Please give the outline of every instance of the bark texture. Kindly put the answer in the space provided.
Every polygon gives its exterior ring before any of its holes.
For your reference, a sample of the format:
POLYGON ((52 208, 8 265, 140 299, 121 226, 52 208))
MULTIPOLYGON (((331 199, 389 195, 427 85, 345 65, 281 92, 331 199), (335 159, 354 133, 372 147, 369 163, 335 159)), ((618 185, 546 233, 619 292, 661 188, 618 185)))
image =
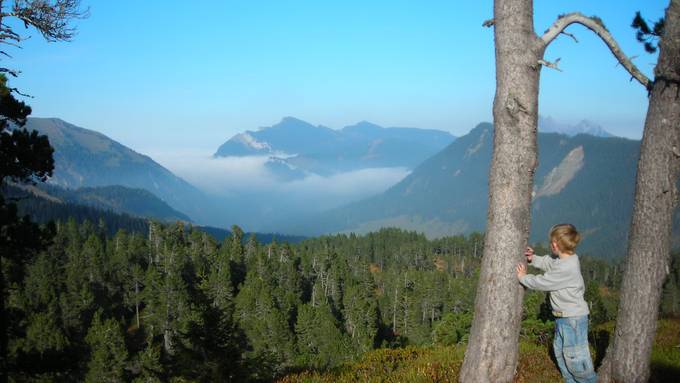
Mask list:
POLYGON ((511 382, 514 378, 518 357, 518 340, 521 321, 523 290, 517 280, 514 270, 515 265, 522 261, 530 226, 530 211, 534 172, 537 165, 537 144, 536 139, 540 66, 538 62, 543 57, 544 45, 533 29, 533 0, 496 0, 494 4, 494 28, 496 63, 496 91, 493 108, 494 124, 494 148, 489 180, 489 200, 485 244, 476 298, 473 326, 460 377, 460 382, 511 382))
POLYGON ((668 274, 672 217, 678 205, 678 192, 676 188, 680 168, 680 0, 672 0, 665 14, 665 30, 659 45, 660 52, 653 82, 640 151, 636 182, 635 202, 629 237, 629 243, 623 278, 620 303, 615 333, 600 371, 600 382, 647 382, 650 375, 649 363, 656 327, 663 282, 668 274))

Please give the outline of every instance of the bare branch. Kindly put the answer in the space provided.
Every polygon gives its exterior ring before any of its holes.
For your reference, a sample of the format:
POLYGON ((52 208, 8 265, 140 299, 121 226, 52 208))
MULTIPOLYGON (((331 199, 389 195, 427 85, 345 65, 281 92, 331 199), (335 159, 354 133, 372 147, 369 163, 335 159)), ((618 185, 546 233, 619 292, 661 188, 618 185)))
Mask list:
POLYGON ((14 77, 18 77, 20 71, 14 70, 7 68, 0 67, 0 73, 6 73, 14 77))
POLYGON ((9 45, 20 49, 23 48, 19 45, 15 43, 10 42, 2 40, 0 40, 0 44, 1 44, 9 45))
POLYGON ((16 88, 8 88, 9 91, 17 94, 24 97, 30 98, 34 98, 34 97, 28 94, 25 94, 21 92, 16 88))
POLYGON ((494 26, 495 22, 495 19, 489 19, 485 21, 484 21, 482 25, 484 27, 489 27, 494 26))
MULTIPOLYGON (((639 55, 634 55, 629 58, 631 61, 639 57, 639 55)), ((616 67, 617 67, 621 64, 618 60, 615 66, 616 67)), ((654 63, 653 65, 655 65, 654 63)))
POLYGON ((1 38, 9 38, 17 41, 21 40, 21 36, 13 31, 11 28, 3 24, 0 24, 0 32, 4 35, 9 35, 5 37, 4 36, 1 38))
POLYGON ((562 70, 558 67, 559 61, 560 63, 561 58, 559 58, 554 61, 555 62, 551 62, 541 59, 542 60, 538 60, 538 64, 542 65, 549 68, 562 72, 562 70))
POLYGON ((15 0, 11 12, 4 16, 15 17, 24 22, 25 27, 32 26, 38 30, 46 40, 51 42, 60 41, 70 41, 75 33, 75 28, 69 26, 71 20, 75 19, 86 18, 89 14, 89 10, 80 11, 80 0, 15 0))
POLYGON ((576 35, 563 31, 560 33, 566 35, 570 37, 577 43, 579 42, 575 36, 576 35))
POLYGON ((4 40, 8 39, 13 40, 19 42, 22 40, 19 36, 13 33, 0 33, 0 40, 4 40))
POLYGON ((604 25, 601 19, 595 16, 589 17, 577 12, 560 16, 550 28, 545 32, 541 38, 546 48, 559 34, 564 33, 565 28, 574 23, 582 25, 589 29, 599 36, 608 47, 612 53, 622 66, 640 83, 647 89, 651 89, 652 83, 623 52, 614 38, 604 25))

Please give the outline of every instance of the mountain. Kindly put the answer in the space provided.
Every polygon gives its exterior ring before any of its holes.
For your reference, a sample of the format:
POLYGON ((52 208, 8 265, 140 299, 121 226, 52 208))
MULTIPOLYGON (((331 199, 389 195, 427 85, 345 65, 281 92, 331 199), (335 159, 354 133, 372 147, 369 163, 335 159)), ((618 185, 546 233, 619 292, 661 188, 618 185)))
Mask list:
MULTIPOLYGON (((581 252, 608 257, 622 255, 625 250, 628 227, 632 211, 636 165, 639 154, 639 141, 615 137, 607 138, 581 134, 572 137, 554 133, 538 133, 539 165, 535 175, 535 187, 533 195, 531 241, 545 241, 549 228, 555 223, 572 222, 583 234, 581 252)), ((487 123, 483 123, 416 168, 409 176, 382 194, 325 213, 297 226, 295 232, 310 235, 341 231, 366 232, 389 226, 421 231, 432 237, 483 231, 486 221, 488 190, 488 175, 492 152, 493 126, 487 123)))
POLYGON ((271 161, 276 162, 271 169, 287 164, 283 171, 295 171, 295 177, 309 173, 326 176, 338 173, 368 168, 391 167, 401 167, 412 168, 453 141, 455 137, 444 131, 412 128, 386 128, 364 121, 340 130, 335 130, 322 126, 316 126, 292 117, 285 117, 278 123, 270 127, 264 127, 257 131, 248 131, 236 135, 220 146, 214 155, 216 157, 242 156, 269 156, 271 161))
MULTIPOLYGON (((119 230, 124 230, 130 233, 137 233, 148 236, 149 218, 158 218, 159 217, 148 216, 142 217, 137 214, 132 215, 125 212, 109 209, 107 204, 95 206, 89 204, 87 198, 74 202, 73 191, 62 189, 58 187, 41 184, 33 186, 29 185, 5 184, 2 191, 3 195, 17 203, 18 212, 20 216, 29 215, 32 221, 42 224, 50 222, 65 222, 70 219, 74 219, 78 224, 87 221, 98 225, 102 222, 108 235, 112 236, 119 230)), ((307 238, 300 236, 294 236, 275 233, 259 233, 247 232, 244 236, 244 242, 252 235, 256 237, 259 243, 283 242, 294 243, 300 242, 307 238)), ((221 243, 231 232, 218 227, 189 225, 193 228, 210 235, 221 243)), ((150 193, 138 190, 128 189, 132 193, 139 193, 147 198, 150 193)), ((93 188, 85 188, 87 191, 79 194, 91 197, 93 188)), ((95 188, 100 189, 119 192, 116 187, 95 188)), ((151 197, 159 201, 156 197, 151 197)))
POLYGON ((54 148, 55 170, 48 183, 71 189, 117 185, 146 190, 158 197, 175 209, 189 216, 192 220, 202 223, 214 223, 224 212, 216 211, 215 204, 209 202, 205 194, 154 161, 149 157, 138 153, 128 148, 100 133, 75 126, 62 120, 54 118, 29 118, 25 127, 30 130, 35 130, 48 136, 51 144, 54 148))
POLYGON ((309 175, 310 173, 294 165, 285 158, 270 156, 265 163, 265 168, 274 176, 277 181, 286 182, 303 179, 309 175))
POLYGON ((586 120, 582 120, 575 125, 571 125, 559 122, 550 117, 539 116, 538 123, 538 131, 546 133, 561 133, 570 136, 574 136, 578 134, 587 134, 599 137, 615 137, 599 125, 593 122, 586 120))
POLYGON ((87 206, 101 210, 130 215, 135 217, 150 218, 168 222, 179 221, 190 222, 190 217, 174 209, 151 193, 143 189, 133 189, 118 185, 98 187, 85 187, 73 190, 64 188, 54 185, 40 183, 35 185, 13 185, 39 197, 48 199, 56 203, 66 203, 87 206))
POLYGON ((291 117, 285 117, 278 123, 270 127, 264 127, 256 131, 248 131, 236 135, 220 146, 215 154, 216 157, 256 155, 274 155, 283 153, 296 154, 310 151, 323 153, 332 150, 332 146, 336 143, 340 136, 338 132, 323 126, 314 126, 304 121, 291 117))

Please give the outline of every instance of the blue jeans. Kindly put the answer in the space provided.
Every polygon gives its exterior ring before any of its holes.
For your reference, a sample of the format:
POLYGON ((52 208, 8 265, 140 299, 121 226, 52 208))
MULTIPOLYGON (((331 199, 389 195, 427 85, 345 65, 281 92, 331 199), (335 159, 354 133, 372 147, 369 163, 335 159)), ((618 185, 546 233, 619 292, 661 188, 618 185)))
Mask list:
POLYGON ((556 318, 555 335, 553 346, 558 365, 562 375, 566 383, 593 383, 597 381, 597 376, 594 369, 588 345, 588 315, 581 316, 556 318))

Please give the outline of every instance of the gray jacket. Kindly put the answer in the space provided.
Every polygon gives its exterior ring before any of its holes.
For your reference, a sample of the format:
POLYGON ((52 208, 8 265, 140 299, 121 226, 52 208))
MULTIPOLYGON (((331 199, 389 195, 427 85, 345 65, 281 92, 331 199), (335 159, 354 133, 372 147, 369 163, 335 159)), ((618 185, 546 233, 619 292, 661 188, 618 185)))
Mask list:
POLYGON ((555 258, 548 256, 533 256, 531 265, 546 272, 541 275, 526 275, 520 279, 520 283, 529 288, 541 291, 546 291, 550 292, 550 300, 554 315, 558 317, 571 317, 585 315, 589 313, 588 305, 584 299, 584 294, 585 290, 584 283, 580 270, 580 264, 578 256, 574 254, 563 259, 555 258))

